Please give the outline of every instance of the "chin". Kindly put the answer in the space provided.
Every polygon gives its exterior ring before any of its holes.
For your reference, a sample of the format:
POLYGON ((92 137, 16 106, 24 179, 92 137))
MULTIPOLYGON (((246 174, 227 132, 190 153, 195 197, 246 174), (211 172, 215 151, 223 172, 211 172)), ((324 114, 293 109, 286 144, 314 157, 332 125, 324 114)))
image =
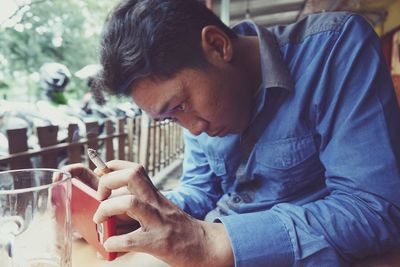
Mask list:
POLYGON ((246 131, 247 131, 250 126, 251 126, 250 119, 249 119, 244 122, 246 123, 241 123, 238 127, 239 130, 236 131, 237 134, 242 134, 246 131))
POLYGON ((224 135, 225 136, 236 134, 241 134, 244 132, 241 130, 236 129, 232 129, 230 130, 225 132, 224 135))

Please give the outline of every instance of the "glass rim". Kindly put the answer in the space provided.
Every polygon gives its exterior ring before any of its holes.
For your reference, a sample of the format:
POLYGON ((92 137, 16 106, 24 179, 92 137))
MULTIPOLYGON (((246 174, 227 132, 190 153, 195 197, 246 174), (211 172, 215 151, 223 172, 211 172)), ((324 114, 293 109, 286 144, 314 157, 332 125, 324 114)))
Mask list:
POLYGON ((72 177, 70 173, 66 171, 60 169, 46 168, 28 168, 26 169, 18 169, 12 170, 0 171, 0 175, 5 174, 9 174, 19 172, 40 171, 45 172, 62 173, 63 175, 63 179, 42 185, 31 187, 22 188, 16 189, 9 189, 11 190, 4 189, 0 189, 0 195, 9 194, 16 194, 29 192, 38 191, 52 187, 56 185, 61 184, 71 179, 72 177))

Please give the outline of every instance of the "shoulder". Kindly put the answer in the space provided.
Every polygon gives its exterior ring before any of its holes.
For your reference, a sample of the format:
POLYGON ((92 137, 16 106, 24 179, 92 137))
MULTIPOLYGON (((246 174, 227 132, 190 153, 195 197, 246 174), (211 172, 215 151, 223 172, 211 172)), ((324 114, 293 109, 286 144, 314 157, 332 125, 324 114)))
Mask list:
POLYGON ((350 23, 352 27, 356 24, 366 29, 371 28, 364 18, 353 13, 345 12, 326 12, 322 13, 318 13, 309 15, 290 25, 270 27, 269 30, 273 34, 280 45, 284 45, 288 43, 296 43, 303 42, 306 38, 317 34, 326 32, 339 33, 350 28, 345 26, 350 23))

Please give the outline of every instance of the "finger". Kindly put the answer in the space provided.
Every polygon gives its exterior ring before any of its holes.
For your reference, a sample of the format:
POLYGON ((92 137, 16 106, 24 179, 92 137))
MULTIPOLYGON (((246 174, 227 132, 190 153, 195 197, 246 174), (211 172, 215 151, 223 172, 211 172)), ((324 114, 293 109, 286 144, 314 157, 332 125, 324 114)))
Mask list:
POLYGON ((113 160, 106 163, 106 168, 100 168, 98 167, 94 169, 94 173, 100 177, 110 172, 123 169, 134 167, 138 164, 136 163, 127 161, 119 160, 113 160))
POLYGON ((136 164, 129 168, 115 171, 110 173, 103 176, 100 180, 98 187, 98 196, 101 201, 109 197, 112 191, 119 188, 127 186, 129 191, 134 194, 146 197, 149 193, 156 190, 154 186, 148 177, 143 167, 143 166, 136 164))
POLYGON ((76 240, 84 238, 83 237, 80 233, 74 230, 73 232, 72 230, 72 236, 73 240, 76 240))
POLYGON ((102 201, 95 213, 93 217, 93 221, 97 224, 101 223, 111 216, 119 215, 124 214, 128 214, 132 218, 138 220, 141 224, 146 222, 147 218, 150 214, 148 210, 146 209, 147 205, 139 200, 136 196, 132 195, 124 195, 102 201))
POLYGON ((97 193, 100 200, 102 200, 107 199, 111 194, 113 189, 114 190, 123 190, 119 188, 125 188, 128 183, 129 178, 130 180, 131 171, 128 169, 123 169, 125 170, 114 171, 110 173, 103 176, 99 181, 97 193))
POLYGON ((143 234, 140 230, 136 230, 136 231, 121 235, 109 237, 104 243, 103 245, 106 251, 111 252, 123 252, 140 251, 139 247, 144 239, 143 237, 142 239, 143 234))
POLYGON ((64 172, 55 171, 57 172, 53 172, 52 179, 53 182, 57 182, 61 181, 66 175, 64 174, 69 172, 62 171, 64 172))
POLYGON ((87 167, 80 163, 75 163, 77 164, 72 164, 62 167, 62 170, 68 172, 72 175, 70 176, 77 178, 86 184, 95 189, 99 188, 98 187, 98 179, 96 175, 89 169, 87 167))
POLYGON ((96 168, 92 171, 99 177, 101 177, 106 174, 110 172, 110 170, 108 168, 104 169, 105 168, 101 169, 97 167, 98 168, 96 168), (106 173, 105 170, 108 170, 106 173))
POLYGON ((104 256, 100 253, 98 252, 96 252, 96 258, 103 260, 105 260, 104 256))
POLYGON ((111 196, 109 197, 114 197, 122 195, 129 195, 131 194, 127 188, 128 187, 125 186, 112 190, 111 196))
POLYGON ((115 171, 130 168, 134 167, 140 164, 137 163, 128 161, 120 160, 111 160, 106 163, 107 167, 112 171, 115 171))

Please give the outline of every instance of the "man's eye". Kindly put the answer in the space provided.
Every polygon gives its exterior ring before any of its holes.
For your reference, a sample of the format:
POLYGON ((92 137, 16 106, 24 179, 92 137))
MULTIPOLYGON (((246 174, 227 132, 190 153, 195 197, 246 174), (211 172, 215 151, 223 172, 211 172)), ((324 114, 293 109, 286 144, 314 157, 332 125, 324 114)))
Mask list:
POLYGON ((175 108, 175 110, 182 111, 183 111, 183 112, 187 110, 187 104, 185 103, 183 103, 179 105, 175 108))

